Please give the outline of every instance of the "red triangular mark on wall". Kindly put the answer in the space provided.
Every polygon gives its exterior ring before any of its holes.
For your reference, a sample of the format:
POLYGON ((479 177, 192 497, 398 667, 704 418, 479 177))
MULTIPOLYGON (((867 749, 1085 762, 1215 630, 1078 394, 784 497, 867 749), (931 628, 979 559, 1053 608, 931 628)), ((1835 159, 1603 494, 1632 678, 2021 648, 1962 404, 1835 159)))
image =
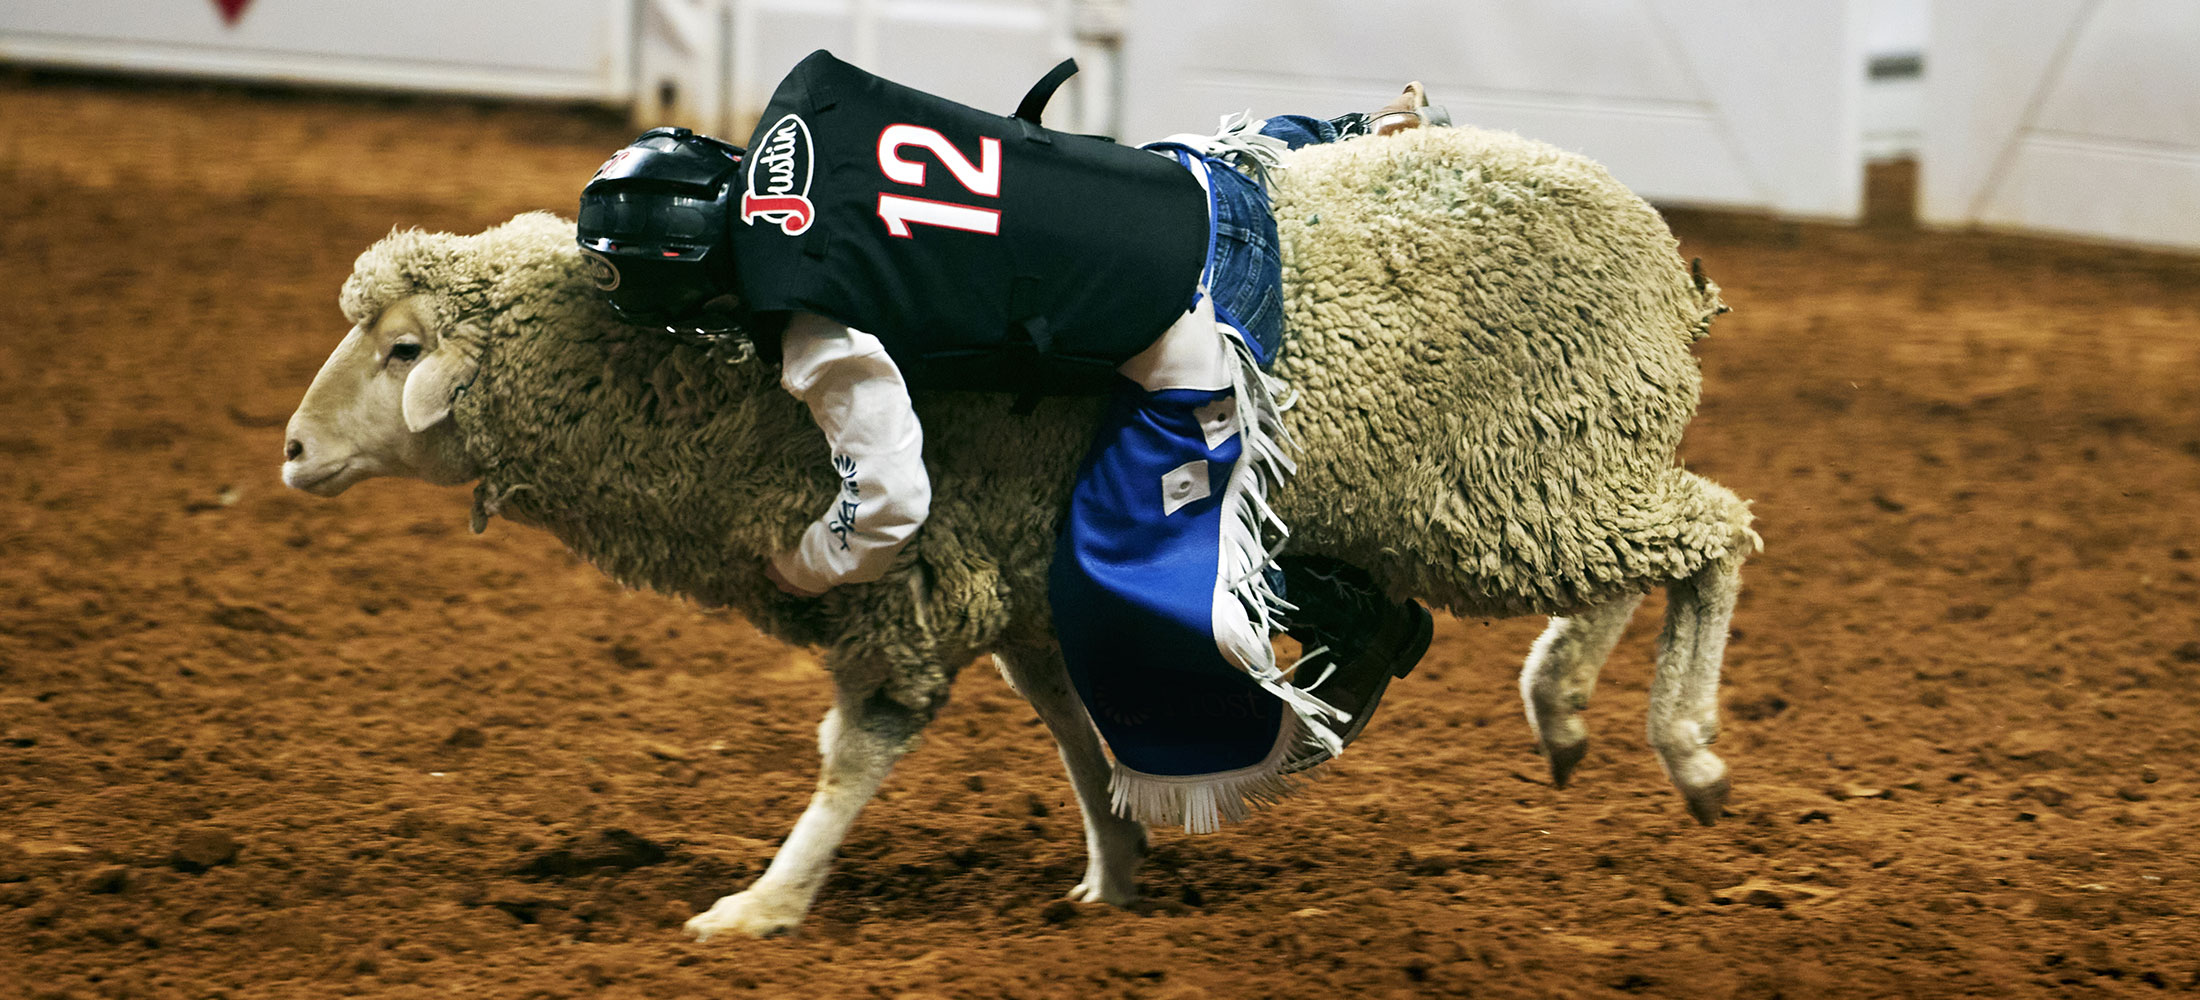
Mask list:
POLYGON ((219 10, 225 23, 234 26, 240 19, 251 0, 213 0, 219 10))

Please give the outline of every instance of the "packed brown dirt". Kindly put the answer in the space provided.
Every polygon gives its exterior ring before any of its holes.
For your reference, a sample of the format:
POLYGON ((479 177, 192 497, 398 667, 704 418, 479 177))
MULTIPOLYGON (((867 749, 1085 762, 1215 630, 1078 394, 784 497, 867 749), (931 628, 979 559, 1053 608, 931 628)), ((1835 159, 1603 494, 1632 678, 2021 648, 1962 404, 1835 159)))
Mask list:
POLYGON ((1122 910, 1058 901, 1084 863, 1077 814, 1043 728, 988 669, 966 671, 956 701, 858 824, 810 922, 789 939, 690 943, 681 920, 756 875, 808 797, 827 686, 820 669, 730 618, 613 585, 544 536, 502 522, 469 536, 465 492, 378 481, 323 502, 278 485, 282 423, 344 326, 333 300, 353 256, 395 225, 473 232, 525 209, 571 210, 579 184, 631 131, 597 113, 19 78, 0 82, 0 929, 0 997, 1099 997, 2152 995, 2200 989, 2200 629, 2200 422, 2200 260, 1999 237, 1832 228, 1676 212, 1676 227, 1736 308, 1700 347, 1708 389, 1682 458, 1755 501, 1768 549, 1750 565, 1721 698, 1735 801, 1718 827, 1693 826, 1640 736, 1658 600, 1654 596, 1604 675, 1592 753, 1570 789, 1551 788, 1518 709, 1513 676, 1540 621, 1443 621, 1433 653, 1324 784, 1217 836, 1158 832, 1138 905, 1122 910))

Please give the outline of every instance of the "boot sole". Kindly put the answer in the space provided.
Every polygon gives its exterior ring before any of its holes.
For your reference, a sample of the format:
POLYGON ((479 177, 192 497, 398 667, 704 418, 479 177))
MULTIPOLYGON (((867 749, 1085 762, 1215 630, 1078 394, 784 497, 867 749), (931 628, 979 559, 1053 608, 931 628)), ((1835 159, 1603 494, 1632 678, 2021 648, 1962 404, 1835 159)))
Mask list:
MULTIPOLYGON (((1416 613, 1412 630, 1404 641, 1397 646, 1392 658, 1404 665, 1393 669, 1392 678, 1402 678, 1410 675, 1426 652, 1433 639, 1433 616, 1417 603, 1413 606, 1416 613)), ((1379 706, 1391 680, 1387 679, 1375 689, 1364 710, 1358 714, 1340 736, 1347 744, 1356 739, 1364 730, 1379 706)))
MULTIPOLYGON (((1407 677, 1425 654, 1433 638, 1433 615, 1416 602, 1414 608, 1416 615, 1412 629, 1405 640, 1396 647, 1394 658, 1403 662, 1404 666, 1398 667, 1375 688, 1364 707, 1338 735, 1344 743, 1350 744, 1364 731, 1384 697, 1391 679, 1407 677)), ((1298 773, 1331 759, 1330 755, 1318 752, 1298 761, 1286 760, 1281 773, 1298 773)))

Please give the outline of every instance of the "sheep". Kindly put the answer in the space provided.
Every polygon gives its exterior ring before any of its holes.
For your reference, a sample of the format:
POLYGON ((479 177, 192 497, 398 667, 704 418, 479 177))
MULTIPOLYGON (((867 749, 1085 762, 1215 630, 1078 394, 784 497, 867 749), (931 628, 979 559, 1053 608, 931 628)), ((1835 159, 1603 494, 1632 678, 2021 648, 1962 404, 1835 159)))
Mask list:
MULTIPOLYGON (((1462 616, 1552 615, 1519 677, 1529 723, 1560 787, 1582 762, 1588 733, 1582 718, 1602 663, 1644 593, 1661 585, 1670 596, 1652 689, 1648 741, 1695 819, 1712 824, 1728 796, 1727 766, 1707 748, 1717 733, 1715 690, 1742 560, 1761 546, 1744 500, 1675 464, 1675 449, 1698 400, 1700 374, 1689 348, 1723 309, 1716 286, 1685 262, 1659 214, 1589 160, 1505 133, 1456 127, 1301 149, 1272 178, 1284 258, 1288 343, 1275 371, 1298 393, 1287 424, 1301 447, 1298 471, 1271 500, 1292 530, 1291 551, 1332 556, 1368 569, 1395 596, 1414 596, 1462 616)), ((1051 729, 1085 818, 1088 868, 1069 898, 1118 904, 1131 900, 1146 827, 1110 810, 1108 759, 1070 685, 1049 624, 1045 573, 1072 479, 1103 400, 1061 397, 1019 416, 1006 395, 919 393, 934 498, 930 520, 887 577, 804 600, 781 593, 763 575, 767 555, 790 546, 837 488, 822 436, 770 368, 619 322, 598 299, 567 221, 538 212, 471 236, 397 231, 362 254, 340 300, 354 326, 315 378, 288 427, 284 481, 329 496, 373 475, 407 475, 449 485, 475 480, 473 528, 498 515, 542 527, 621 582, 736 610, 776 639, 824 649, 836 697, 819 730, 822 772, 814 797, 763 876, 687 922, 690 935, 786 932, 803 919, 853 818, 944 702, 958 667, 985 653, 1051 729)))

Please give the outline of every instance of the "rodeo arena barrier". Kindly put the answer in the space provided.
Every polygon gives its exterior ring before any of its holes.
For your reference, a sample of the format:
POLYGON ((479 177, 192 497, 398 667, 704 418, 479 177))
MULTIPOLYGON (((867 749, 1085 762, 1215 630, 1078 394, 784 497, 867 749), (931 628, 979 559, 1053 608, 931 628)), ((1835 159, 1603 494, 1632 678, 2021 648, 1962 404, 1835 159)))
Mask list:
POLYGON ((629 108, 636 126, 675 122, 718 134, 745 135, 774 83, 801 55, 823 46, 883 75, 980 107, 1011 107, 1025 82, 1072 55, 1083 69, 1053 105, 1058 127, 1136 139, 1201 128, 1226 111, 1333 113, 1380 103, 1403 77, 1421 77, 1461 123, 1514 130, 1593 156, 1651 200, 1838 221, 1860 218, 1867 159, 1921 160, 1917 217, 1924 225, 2004 227, 2160 247, 2200 247, 2200 64, 2186 57, 2200 41, 2200 7, 2176 0, 2040 0, 2034 17, 2008 18, 1980 5, 1914 0, 1810 0, 1778 5, 1709 4, 1696 0, 1576 0, 1558 5, 1499 0, 1394 1, 1392 14, 1456 28, 1399 36, 1347 5, 1226 0, 1190 5, 1151 0, 542 0, 526 5, 526 31, 511 31, 512 6, 492 0, 447 0, 430 6, 383 0, 334 5, 282 0, 226 0, 150 5, 124 0, 30 0, 0 9, 0 59, 10 63, 345 87, 592 102, 629 108))
POLYGON ((1135 139, 1204 128, 1226 111, 1333 113, 1380 104, 1403 78, 1422 78, 1461 123, 1513 130, 1591 155, 1651 200, 1837 221, 1861 218, 1866 161, 1912 158, 1922 162, 1916 218, 1927 226, 2008 228, 2159 247, 2200 247, 2200 62, 2200 7, 2177 0, 2039 0, 2022 19, 1980 5, 1919 0, 1806 0, 1776 5, 1711 4, 1698 0, 1399 0, 1379 19, 1346 4, 1227 0, 1188 5, 1156 0, 538 0, 525 6, 526 31, 511 30, 512 5, 489 0, 315 4, 289 0, 213 0, 147 5, 129 0, 30 0, 0 8, 0 62, 267 82, 588 102, 627 107, 637 127, 673 122, 722 135, 745 135, 777 79, 804 54, 822 46, 885 76, 983 108, 1010 108, 1024 85, 1067 56, 1083 69, 1054 103, 1050 125, 1135 139), (1401 20, 1451 28, 1403 35, 1371 27, 1401 20))

